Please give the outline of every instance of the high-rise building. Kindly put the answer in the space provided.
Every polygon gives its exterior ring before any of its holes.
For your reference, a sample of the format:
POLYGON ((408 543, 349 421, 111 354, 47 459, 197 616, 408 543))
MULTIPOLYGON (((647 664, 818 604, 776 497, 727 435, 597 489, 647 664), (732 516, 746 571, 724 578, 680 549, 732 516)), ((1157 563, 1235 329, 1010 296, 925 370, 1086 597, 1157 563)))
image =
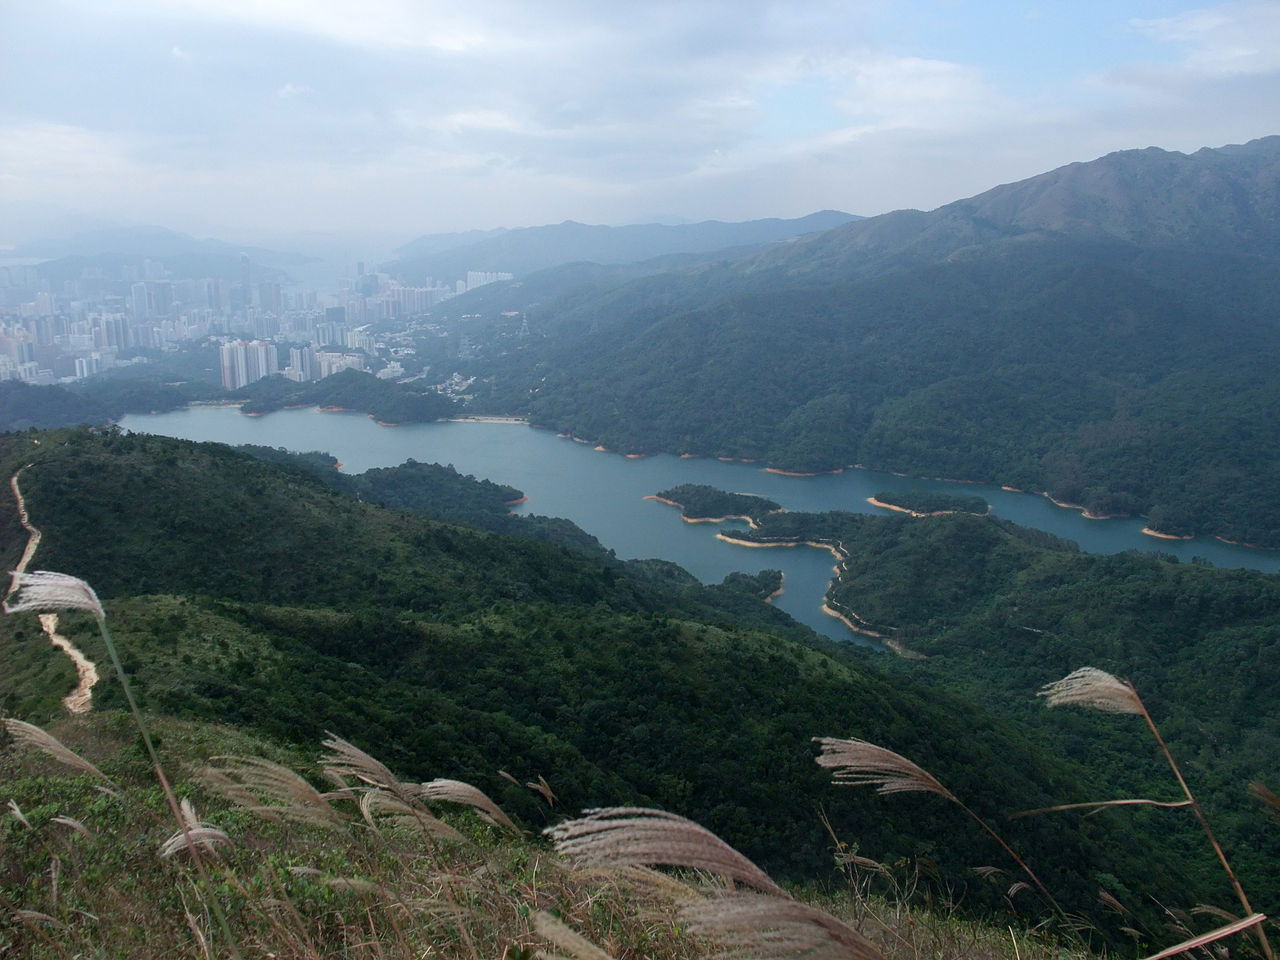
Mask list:
POLYGON ((150 314, 147 286, 146 282, 138 282, 131 285, 131 305, 133 318, 137 321, 147 319, 150 314))
POLYGON ((248 372, 244 355, 243 343, 233 339, 231 343, 223 343, 218 353, 223 369, 223 388, 230 390, 237 390, 248 383, 248 372))

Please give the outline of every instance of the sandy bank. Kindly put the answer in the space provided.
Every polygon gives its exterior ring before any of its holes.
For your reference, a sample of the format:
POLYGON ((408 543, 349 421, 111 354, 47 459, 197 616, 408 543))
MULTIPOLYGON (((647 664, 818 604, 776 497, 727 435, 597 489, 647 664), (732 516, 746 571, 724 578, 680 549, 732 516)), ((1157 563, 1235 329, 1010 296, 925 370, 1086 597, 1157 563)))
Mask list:
POLYGON ((935 516, 942 516, 959 513, 966 513, 972 516, 987 516, 991 514, 990 506, 984 514, 977 514, 970 511, 944 510, 925 512, 916 511, 896 505, 880 501, 874 497, 868 497, 865 501, 874 506, 897 512, 901 512, 917 518, 935 516))
POLYGON ((845 467, 826 471, 812 472, 805 472, 789 471, 778 468, 766 467, 765 471, 773 474, 791 477, 807 478, 828 475, 836 475, 844 472, 845 467))
POLYGON ((593 449, 598 452, 609 452, 608 448, 602 445, 596 445, 593 449))
POLYGON ((525 503, 529 500, 528 496, 523 496, 513 500, 503 502, 505 506, 510 507, 525 503))
MULTIPOLYGON (((505 416, 494 416, 472 415, 447 418, 448 422, 481 423, 513 424, 528 425, 529 421, 525 418, 505 416)), ((567 437, 567 434, 557 434, 561 437, 567 437)))
POLYGON ((316 408, 319 412, 334 413, 357 412, 353 408, 349 408, 340 406, 320 406, 316 408))
POLYGON ((626 454, 624 458, 632 460, 645 458, 649 455, 646 454, 639 454, 633 453, 631 454, 626 454))
POLYGON ((785 592, 785 574, 783 574, 777 589, 763 599, 765 603, 772 604, 774 600, 785 592))
MULTIPOLYGON (((403 425, 398 422, 391 422, 379 420, 375 419, 374 422, 378 425, 382 427, 397 427, 403 425)), ((369 416, 372 418, 372 415, 369 416)))
POLYGON ((1141 529, 1141 533, 1152 537, 1169 540, 1193 540, 1194 536, 1186 536, 1174 535, 1160 532, 1145 526, 1141 529))
POLYGON ((743 520, 753 529, 757 529, 758 525, 752 517, 745 515, 729 515, 721 517, 692 517, 685 515, 686 505, 655 495, 647 495, 642 499, 659 502, 682 510, 681 521, 688 523, 722 523, 731 520, 743 520))
POLYGON ((1246 542, 1232 540, 1220 536, 1214 535, 1214 539, 1229 545, 1245 547, 1250 549, 1267 550, 1276 549, 1246 542))
POLYGON ((839 561, 846 559, 834 545, 815 541, 790 541, 762 542, 735 538, 730 534, 721 532, 716 534, 716 539, 736 545, 752 548, 765 548, 782 547, 787 548, 805 546, 828 550, 839 561))

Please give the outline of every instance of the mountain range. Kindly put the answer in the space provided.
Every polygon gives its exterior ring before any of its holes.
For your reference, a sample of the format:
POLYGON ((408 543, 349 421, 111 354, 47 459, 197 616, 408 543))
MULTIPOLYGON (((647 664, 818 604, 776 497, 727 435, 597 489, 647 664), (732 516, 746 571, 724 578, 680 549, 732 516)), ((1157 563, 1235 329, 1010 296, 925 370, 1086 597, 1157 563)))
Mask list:
POLYGON ((683 225, 641 224, 616 227, 571 222, 510 230, 424 236, 400 248, 401 259, 385 265, 383 269, 406 282, 419 283, 430 277, 448 282, 472 270, 507 272, 520 276, 579 260, 602 264, 631 263, 672 254, 704 254, 729 248, 779 243, 859 219, 852 215, 826 209, 797 219, 767 219, 739 222, 708 221, 683 225))
POLYGON ((665 451, 763 459, 779 468, 809 473, 857 465, 1042 491, 1097 514, 1142 514, 1159 533, 1178 536, 1212 534, 1253 544, 1280 547, 1280 393, 1273 372, 1280 357, 1280 331, 1274 308, 1280 289, 1280 136, 1185 155, 1156 149, 1127 151, 1072 165, 927 212, 901 211, 848 223, 750 256, 640 277, 600 277, 578 283, 562 269, 533 275, 503 295, 505 310, 536 307, 538 340, 479 357, 470 371, 482 375, 479 402, 631 454, 665 451))

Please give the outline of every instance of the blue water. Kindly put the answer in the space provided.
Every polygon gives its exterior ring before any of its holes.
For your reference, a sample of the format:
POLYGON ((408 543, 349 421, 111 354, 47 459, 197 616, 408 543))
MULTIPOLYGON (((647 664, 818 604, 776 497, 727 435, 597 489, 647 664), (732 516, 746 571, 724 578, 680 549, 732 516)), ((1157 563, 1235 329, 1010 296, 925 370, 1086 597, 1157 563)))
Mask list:
POLYGON ((1191 541, 1157 540, 1141 533, 1140 519, 1089 520, 1038 495, 1009 492, 998 487, 906 478, 874 471, 852 470, 837 475, 797 478, 769 473, 753 464, 662 455, 632 460, 520 424, 454 422, 381 427, 364 415, 303 410, 284 410, 262 417, 247 417, 230 407, 196 407, 163 414, 129 416, 121 423, 125 429, 195 440, 259 444, 301 451, 324 450, 338 457, 347 473, 398 464, 407 459, 451 464, 461 472, 518 487, 530 498, 516 511, 569 518, 625 559, 659 557, 677 562, 705 582, 717 582, 730 572, 777 568, 785 573, 784 593, 774 603, 820 633, 845 641, 854 637, 842 625, 819 610, 831 574, 833 559, 827 551, 805 548, 754 550, 714 539, 721 525, 682 523, 677 509, 643 498, 680 483, 699 483, 770 498, 792 511, 842 510, 883 514, 865 501, 879 490, 930 490, 983 496, 998 516, 1077 541, 1084 550, 1108 554, 1133 549, 1171 553, 1184 560, 1200 556, 1219 566, 1280 572, 1280 551, 1261 551, 1203 538, 1191 541))

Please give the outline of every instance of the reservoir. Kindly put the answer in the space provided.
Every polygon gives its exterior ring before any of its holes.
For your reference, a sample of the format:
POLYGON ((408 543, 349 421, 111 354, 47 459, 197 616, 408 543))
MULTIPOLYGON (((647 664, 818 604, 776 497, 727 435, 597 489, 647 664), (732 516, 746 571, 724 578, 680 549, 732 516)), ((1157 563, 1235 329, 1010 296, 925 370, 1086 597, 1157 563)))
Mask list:
POLYGON ((790 477, 766 472, 756 464, 664 455, 629 460, 524 424, 452 422, 383 427, 362 414, 322 412, 316 409, 284 410, 260 417, 246 417, 233 407, 194 407, 163 414, 129 415, 120 423, 124 429, 193 440, 256 444, 300 451, 321 450, 336 456, 347 473, 400 464, 407 459, 453 465, 459 472, 517 487, 529 497, 515 512, 564 517, 576 523, 623 559, 659 557, 680 564, 704 582, 718 582, 730 572, 777 568, 785 573, 784 593, 773 602, 779 607, 825 636, 846 640, 857 638, 819 608, 833 569, 829 552, 805 547, 762 550, 739 547, 714 539, 721 525, 684 523, 675 508, 643 498, 681 483, 696 483, 768 497, 792 512, 839 510, 884 515, 865 500, 879 491, 924 490, 982 496, 1000 517, 1074 540, 1087 552, 1112 553, 1135 549, 1171 553, 1186 561, 1199 556, 1218 566, 1280 572, 1280 553, 1230 545, 1213 539, 1158 540, 1141 533, 1142 519, 1092 520, 1037 495, 1004 491, 1000 487, 908 478, 863 469, 814 477, 790 477))

